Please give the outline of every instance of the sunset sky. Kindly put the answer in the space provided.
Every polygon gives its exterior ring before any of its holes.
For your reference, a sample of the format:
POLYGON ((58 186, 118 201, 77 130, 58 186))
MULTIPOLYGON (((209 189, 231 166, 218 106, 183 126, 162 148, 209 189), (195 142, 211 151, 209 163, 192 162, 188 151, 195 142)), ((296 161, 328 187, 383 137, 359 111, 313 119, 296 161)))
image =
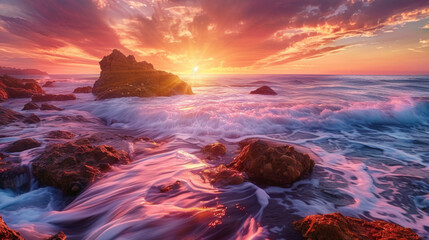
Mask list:
POLYGON ((156 68, 177 73, 190 73, 197 65, 199 73, 240 73, 335 74, 429 74, 429 0, 168 0, 145 0, 141 1, 111 0, 0 0, 0 66, 24 68, 35 68, 52 73, 99 73, 98 61, 115 48, 126 54, 134 54, 137 60, 150 61, 156 68))

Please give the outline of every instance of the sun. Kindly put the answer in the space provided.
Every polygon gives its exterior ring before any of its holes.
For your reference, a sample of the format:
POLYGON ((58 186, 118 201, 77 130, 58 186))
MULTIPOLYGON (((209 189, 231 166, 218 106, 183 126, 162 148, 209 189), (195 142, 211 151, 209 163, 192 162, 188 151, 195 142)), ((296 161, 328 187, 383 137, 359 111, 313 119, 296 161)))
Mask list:
POLYGON ((195 73, 199 70, 199 66, 195 66, 193 69, 194 74, 195 73))

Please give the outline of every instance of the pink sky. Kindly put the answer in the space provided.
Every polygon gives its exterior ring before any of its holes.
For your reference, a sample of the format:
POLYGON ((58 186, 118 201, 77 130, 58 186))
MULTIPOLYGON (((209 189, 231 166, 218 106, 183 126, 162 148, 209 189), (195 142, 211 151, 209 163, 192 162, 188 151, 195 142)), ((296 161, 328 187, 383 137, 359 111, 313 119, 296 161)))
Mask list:
POLYGON ((136 59, 150 61, 156 68, 179 73, 189 73, 198 65, 200 73, 292 73, 315 74, 429 74, 429 1, 425 0, 197 0, 144 0, 140 1, 112 0, 81 0, 73 1, 51 0, 34 0, 8 1, 0 0, 0 66, 27 68, 36 68, 52 73, 99 73, 98 61, 115 47, 126 54, 135 54, 136 59))

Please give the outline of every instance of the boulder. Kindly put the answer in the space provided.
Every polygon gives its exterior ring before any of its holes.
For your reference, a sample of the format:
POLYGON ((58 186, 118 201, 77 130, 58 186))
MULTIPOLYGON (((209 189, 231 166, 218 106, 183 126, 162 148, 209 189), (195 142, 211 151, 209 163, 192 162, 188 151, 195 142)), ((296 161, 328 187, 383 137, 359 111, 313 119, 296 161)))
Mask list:
POLYGON ((41 121, 39 117, 37 115, 33 114, 29 115, 31 116, 26 117, 23 121, 24 123, 33 124, 37 123, 41 121))
POLYGON ((76 96, 73 94, 57 94, 59 95, 51 94, 37 94, 32 96, 32 101, 35 102, 54 101, 61 101, 76 100, 76 96))
POLYGON ((74 133, 67 131, 59 130, 55 130, 57 131, 52 131, 47 134, 47 138, 60 139, 71 139, 76 136, 75 135, 74 133))
POLYGON ((19 113, 14 111, 0 106, 0 125, 6 125, 13 122, 17 121, 24 118, 24 116, 19 113))
POLYGON ((9 98, 27 98, 31 97, 36 94, 43 94, 45 93, 41 87, 36 83, 28 80, 19 79, 11 77, 5 75, 0 77, 0 98, 4 100, 8 99, 9 98))
POLYGON ((61 111, 65 109, 60 108, 50 104, 44 103, 43 103, 40 108, 40 110, 52 110, 61 111))
POLYGON ((209 158, 216 158, 220 156, 224 156, 226 153, 226 148, 224 144, 217 142, 212 144, 207 145, 202 148, 201 152, 209 156, 207 157, 209 158))
POLYGON ((63 240, 67 239, 66 235, 62 232, 58 232, 58 233, 46 239, 47 240, 63 240))
POLYGON ((209 182, 214 185, 221 186, 233 185, 237 185, 242 183, 246 180, 245 179, 242 173, 241 173, 236 170, 229 168, 222 164, 216 167, 208 168, 203 170, 202 172, 202 176, 209 182))
POLYGON ((88 87, 79 87, 74 90, 73 93, 92 93, 93 88, 90 86, 86 86, 88 87))
POLYGON ((152 64, 145 62, 137 62, 134 56, 130 55, 127 57, 119 51, 115 49, 110 55, 104 57, 100 62, 101 73, 99 78, 95 83, 93 87, 93 92, 98 100, 101 99, 125 97, 142 97, 165 96, 169 96, 181 94, 193 94, 191 87, 177 76, 163 71, 155 70, 152 64))
POLYGON ((164 186, 161 187, 160 190, 161 193, 164 193, 179 189, 183 186, 182 185, 181 181, 177 180, 176 182, 170 185, 164 186))
POLYGON ((31 176, 29 168, 27 165, 23 165, 19 162, 15 162, 6 160, 2 160, 0 163, 0 188, 6 189, 7 188, 14 189, 23 188, 28 189, 30 186, 31 176))
POLYGON ((25 104, 22 110, 33 110, 41 108, 35 103, 33 102, 27 102, 29 103, 25 104))
POLYGON ((103 173, 111 169, 111 165, 118 164, 126 164, 130 162, 128 154, 123 151, 118 151, 109 145, 94 146, 87 141, 78 141, 61 144, 55 144, 48 146, 42 154, 32 162, 32 171, 35 178, 42 184, 55 187, 61 189, 64 194, 69 195, 75 195, 79 193, 103 173))
POLYGON ((42 144, 40 142, 32 138, 25 138, 27 139, 22 139, 14 142, 7 147, 6 146, 5 151, 10 153, 13 152, 22 152, 22 151, 38 147, 42 144))
POLYGON ((251 141, 247 145, 243 147, 240 154, 227 166, 238 171, 244 171, 250 180, 258 184, 269 185, 274 185, 286 187, 290 186, 294 182, 311 173, 312 170, 315 164, 314 160, 310 158, 308 154, 302 153, 295 150, 293 146, 284 145, 276 146, 271 145, 264 141, 260 140, 257 140, 251 141))
POLYGON ((396 224, 380 220, 375 221, 371 221, 350 217, 346 217, 339 213, 331 213, 333 214, 315 215, 311 215, 304 218, 293 223, 296 229, 302 233, 304 239, 315 240, 342 240, 346 239, 373 240, 392 240, 396 239, 411 240, 423 240, 409 228, 405 228, 396 224))
POLYGON ((0 239, 11 240, 24 240, 24 239, 19 232, 14 230, 10 229, 7 225, 3 220, 1 216, 0 217, 0 239))
POLYGON ((5 89, 4 88, 0 86, 0 102, 3 101, 7 100, 9 98, 7 93, 5 89))
POLYGON ((54 85, 55 81, 49 81, 45 82, 46 83, 42 86, 45 87, 54 87, 54 85))
POLYGON ((264 87, 261 87, 255 90, 250 92, 250 94, 254 94, 267 95, 277 95, 277 94, 274 90, 267 86, 262 86, 264 87))

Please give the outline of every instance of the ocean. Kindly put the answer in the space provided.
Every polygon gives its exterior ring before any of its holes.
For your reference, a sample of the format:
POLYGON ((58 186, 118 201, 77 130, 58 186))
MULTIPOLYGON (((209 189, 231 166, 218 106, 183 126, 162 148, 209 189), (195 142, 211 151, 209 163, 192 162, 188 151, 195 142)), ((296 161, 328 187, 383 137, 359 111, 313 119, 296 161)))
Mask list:
MULTIPOLYGON (((61 230, 71 239, 300 239, 290 222, 312 214, 339 212, 347 216, 390 221, 412 229, 425 239, 429 239, 429 76, 274 75, 195 75, 180 76, 193 86, 194 95, 146 98, 121 98, 96 101, 92 94, 77 94, 77 100, 52 103, 65 111, 27 111, 36 113, 43 121, 37 125, 11 125, 1 128, 0 148, 21 138, 32 137, 42 142, 42 146, 16 154, 28 165, 48 144, 59 141, 45 138, 46 132, 54 130, 68 130, 82 137, 107 134, 148 137, 156 142, 133 142, 124 137, 120 140, 106 139, 107 143, 129 152, 134 160, 131 164, 115 167, 73 200, 63 198, 60 191, 50 187, 42 187, 33 179, 30 191, 15 191, 0 188, 0 213, 11 228, 19 231, 29 239, 43 238, 42 233, 55 233, 61 230), (296 182, 289 188, 258 186, 250 182, 226 187, 213 186, 201 176, 201 170, 230 161, 237 152, 237 142, 250 137, 267 139, 301 146, 317 156, 316 165, 310 177, 296 182), (217 141, 225 143, 231 153, 221 160, 206 161, 199 158, 198 152, 205 145, 217 141), (184 186, 172 195, 159 194, 159 186, 171 184, 179 179, 184 186), (276 96, 250 95, 249 92, 264 85, 269 86, 277 92, 276 96)), ((98 75, 52 75, 39 81, 54 80, 56 86, 44 89, 49 93, 70 93, 78 86, 92 86, 98 75)), ((0 104, 19 112, 28 99, 13 99, 0 104)))

